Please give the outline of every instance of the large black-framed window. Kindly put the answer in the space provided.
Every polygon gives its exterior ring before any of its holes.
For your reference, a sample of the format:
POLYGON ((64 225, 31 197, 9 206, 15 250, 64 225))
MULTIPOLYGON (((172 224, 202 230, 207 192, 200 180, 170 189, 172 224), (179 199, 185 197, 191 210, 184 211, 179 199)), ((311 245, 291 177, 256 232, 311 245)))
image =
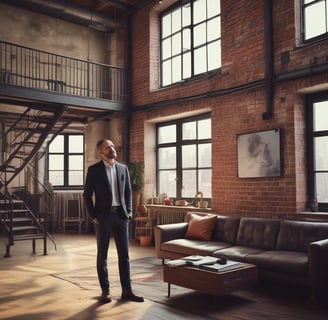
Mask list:
POLYGON ((318 209, 321 211, 328 211, 328 92, 321 94, 317 94, 308 96, 306 105, 307 111, 307 135, 308 139, 307 143, 308 149, 308 178, 308 188, 309 200, 310 202, 314 200, 318 203, 318 209))
POLYGON ((302 27, 303 41, 304 43, 313 41, 319 39, 328 37, 328 0, 303 0, 302 3, 302 21, 301 19, 302 27))
POLYGON ((167 86, 195 76, 201 74, 215 70, 221 67, 221 13, 220 0, 182 0, 161 14, 161 87, 167 86))
POLYGON ((210 201, 212 194, 212 186, 211 182, 212 176, 212 166, 211 123, 210 113, 200 116, 181 119, 164 123, 157 124, 156 132, 157 136, 157 193, 162 194, 166 193, 169 198, 176 199, 184 199, 189 201, 193 201, 198 190, 203 193, 203 198, 210 201))
POLYGON ((48 148, 48 179, 49 181, 55 189, 65 188, 66 189, 79 189, 83 188, 84 180, 84 134, 74 134, 66 133, 56 136, 55 138, 50 144, 48 148))

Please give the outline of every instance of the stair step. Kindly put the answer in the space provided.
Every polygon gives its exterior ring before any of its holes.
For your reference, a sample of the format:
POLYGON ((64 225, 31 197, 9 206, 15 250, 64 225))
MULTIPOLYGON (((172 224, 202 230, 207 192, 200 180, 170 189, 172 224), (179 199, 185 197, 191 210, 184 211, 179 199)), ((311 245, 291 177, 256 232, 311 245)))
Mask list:
POLYGON ((38 227, 34 226, 16 226, 18 227, 14 227, 12 228, 13 232, 31 231, 35 231, 39 229, 38 227))
POLYGON ((35 146, 37 142, 28 141, 25 141, 21 142, 16 142, 11 144, 11 146, 20 146, 29 147, 33 147, 35 146))
POLYGON ((3 213, 7 213, 12 212, 13 214, 14 215, 25 214, 29 212, 27 209, 15 209, 11 210, 3 210, 3 213))
POLYGON ((43 239, 45 235, 43 234, 45 233, 37 233, 33 234, 28 234, 14 235, 14 241, 30 240, 35 239, 43 239))
MULTIPOLYGON (((28 222, 32 222, 33 220, 31 218, 25 217, 19 217, 17 218, 13 218, 12 221, 14 223, 28 222)), ((5 222, 8 223, 10 222, 10 219, 5 219, 5 222)))
POLYGON ((24 131, 33 131, 35 133, 39 133, 39 134, 43 132, 44 130, 44 128, 40 127, 39 128, 29 127, 21 127, 17 126, 16 125, 15 130, 19 131, 17 130, 24 131))
POLYGON ((26 209, 14 209, 12 210, 13 214, 15 214, 27 213, 30 212, 26 209))
POLYGON ((14 173, 17 171, 13 169, 17 169, 16 168, 15 166, 5 165, 7 166, 0 171, 10 173, 14 173))
POLYGON ((0 205, 3 204, 9 204, 11 203, 16 204, 20 203, 20 204, 24 202, 21 200, 10 200, 12 201, 6 200, 0 200, 0 205))
POLYGON ((13 155, 13 158, 21 160, 24 160, 25 157, 23 157, 27 155, 25 154, 19 155, 18 153, 15 155, 13 155))

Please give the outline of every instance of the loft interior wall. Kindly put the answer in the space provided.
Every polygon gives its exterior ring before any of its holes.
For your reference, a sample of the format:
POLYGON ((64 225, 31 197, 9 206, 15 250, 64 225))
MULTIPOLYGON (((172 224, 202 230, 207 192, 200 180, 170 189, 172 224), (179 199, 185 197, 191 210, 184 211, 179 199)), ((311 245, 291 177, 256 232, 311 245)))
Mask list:
POLYGON ((266 106, 264 31, 263 1, 245 1, 221 0, 222 66, 220 70, 204 77, 180 82, 164 88, 160 88, 159 47, 151 44, 160 42, 160 34, 158 26, 159 10, 165 10, 166 0, 161 7, 155 5, 143 8, 132 17, 131 101, 133 110, 131 122, 131 138, 130 143, 133 159, 146 159, 152 152, 145 137, 150 128, 145 129, 144 122, 148 120, 149 126, 153 126, 164 117, 180 117, 182 112, 211 111, 212 125, 212 209, 222 214, 239 214, 255 216, 290 217, 309 208, 306 187, 307 164, 306 160, 306 126, 304 92, 315 88, 325 90, 328 80, 328 73, 302 75, 301 70, 310 70, 317 61, 324 65, 328 54, 328 42, 323 41, 309 45, 298 46, 298 40, 295 36, 295 27, 299 22, 295 10, 294 3, 281 0, 273 1, 273 27, 274 45, 273 59, 275 76, 281 76, 285 81, 276 81, 273 105, 273 118, 266 120, 261 119, 266 106), (282 152, 282 175, 278 177, 247 179, 239 179, 237 173, 237 154, 236 139, 239 134, 268 130, 279 127, 282 134, 281 144, 282 152), (237 91, 232 89, 253 82, 257 85, 237 91), (283 54, 288 54, 290 60, 286 62, 282 58, 283 54))
POLYGON ((106 55, 111 53, 111 50, 107 50, 111 43, 106 44, 110 39, 106 33, 75 24, 36 13, 32 12, 8 5, 0 3, 0 39, 7 42, 40 50, 48 51, 52 53, 68 56, 81 59, 89 59, 95 62, 102 63, 106 63, 111 59, 106 55))
MULTIPOLYGON (((124 67, 124 55, 120 54, 124 51, 124 40, 119 37, 124 37, 124 30, 120 27, 117 28, 117 33, 108 33, 91 29, 87 27, 71 23, 66 21, 29 11, 5 4, 0 3, 0 40, 23 46, 58 54, 86 60, 90 60, 99 63, 109 64, 120 67, 124 67)), ((101 120, 89 124, 85 130, 86 156, 85 168, 97 160, 95 153, 95 146, 98 139, 111 137, 116 144, 122 149, 122 135, 121 130, 123 121, 119 115, 111 121, 105 120, 101 120)), ((13 186, 25 184, 25 176, 23 172, 13 181, 13 186)), ((44 175, 44 158, 39 164, 41 171, 44 175)), ((15 108, 13 105, 9 108, 15 108)))

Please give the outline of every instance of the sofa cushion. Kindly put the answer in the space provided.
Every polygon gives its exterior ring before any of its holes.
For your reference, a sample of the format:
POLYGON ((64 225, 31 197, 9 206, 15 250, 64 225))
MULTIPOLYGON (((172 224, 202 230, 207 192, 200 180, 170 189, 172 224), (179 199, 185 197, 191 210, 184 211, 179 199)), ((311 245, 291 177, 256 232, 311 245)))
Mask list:
POLYGON ((190 217, 188 228, 186 232, 185 237, 187 239, 209 240, 210 240, 212 236, 212 234, 215 224, 217 220, 217 216, 215 215, 200 216, 196 214, 191 214, 190 217))
POLYGON ((257 218, 245 217, 240 220, 236 244, 249 247, 265 249, 273 249, 276 247, 276 243, 280 224, 280 220, 269 219, 265 218, 257 218))
POLYGON ((240 220, 240 217, 234 216, 224 216, 218 215, 217 218, 217 222, 215 225, 213 233, 213 240, 221 241, 231 243, 235 243, 239 224, 240 220))
POLYGON ((270 250, 259 253, 255 254, 251 254, 246 257, 246 262, 257 265, 259 269, 260 268, 280 272, 287 274, 300 275, 308 275, 308 257, 306 253, 302 252, 293 251, 277 250, 270 250))
POLYGON ((263 252, 263 250, 261 249, 248 247, 246 246, 232 246, 230 247, 218 250, 213 253, 213 256, 218 257, 225 257, 229 259, 237 261, 244 262, 246 261, 246 257, 251 254, 263 252))
POLYGON ((277 241, 277 249, 284 250, 300 251, 305 252, 307 251, 308 244, 314 241, 320 240, 328 238, 328 223, 313 222, 297 221, 282 221, 277 241))
POLYGON ((212 255, 213 252, 230 246, 229 244, 223 242, 219 242, 199 240, 180 239, 176 239, 165 242, 161 244, 161 251, 167 251, 172 252, 177 254, 181 254, 181 256, 186 256, 195 254, 200 255, 212 255))

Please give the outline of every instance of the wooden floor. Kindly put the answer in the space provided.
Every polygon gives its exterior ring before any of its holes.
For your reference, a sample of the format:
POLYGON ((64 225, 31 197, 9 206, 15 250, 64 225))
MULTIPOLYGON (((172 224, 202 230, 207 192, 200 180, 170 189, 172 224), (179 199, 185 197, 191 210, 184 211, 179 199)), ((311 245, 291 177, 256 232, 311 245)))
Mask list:
MULTIPOLYGON (((174 319, 189 319, 184 313, 172 310, 163 305, 147 300, 143 303, 119 303, 120 292, 112 293, 113 303, 103 305, 99 305, 94 291, 84 290, 73 284, 48 275, 55 273, 78 269, 95 265, 96 253, 95 235, 85 234, 55 234, 57 252, 49 241, 48 246, 48 255, 43 255, 42 240, 37 240, 37 254, 33 255, 31 241, 23 241, 15 243, 11 248, 11 258, 2 258, 5 252, 4 239, 0 238, 0 319, 44 320, 79 319, 77 320, 109 319, 113 320, 120 319, 124 320, 131 319, 163 319, 168 317, 174 319)), ((130 242, 130 260, 156 255, 153 247, 141 247, 137 242, 130 242)), ((110 250, 109 261, 117 263, 115 246, 112 240, 110 250)))
MULTIPOLYGON (((223 312, 217 317, 201 317, 202 310, 196 310, 192 317, 180 308, 171 308, 164 304, 154 302, 146 299, 144 303, 120 302, 120 292, 112 293, 113 302, 109 304, 101 305, 97 302, 97 295, 95 291, 83 289, 69 282, 50 276, 51 274, 95 266, 96 246, 94 235, 88 234, 56 234, 57 252, 49 241, 48 246, 48 255, 42 255, 42 241, 37 242, 37 254, 33 255, 31 241, 17 242, 11 249, 12 258, 3 258, 5 251, 4 240, 0 238, 1 242, 0 251, 0 319, 5 320, 21 319, 26 320, 49 320, 74 319, 78 320, 109 319, 113 320, 154 319, 218 319, 223 320, 254 319, 254 317, 249 318, 254 310, 254 306, 249 312, 245 309, 239 310, 231 306, 230 311, 223 312)), ((130 249, 130 260, 156 255, 153 247, 141 247, 137 242, 131 242, 130 249)), ((287 319, 279 310, 279 302, 268 307, 272 309, 272 319, 287 319)), ((112 240, 109 258, 109 262, 117 262, 115 247, 112 240)), ((187 305, 191 302, 181 300, 179 303, 187 305)), ((316 319, 313 317, 305 316, 301 319, 316 319)), ((298 320, 301 318, 296 316, 288 319, 298 320)), ((229 298, 221 302, 231 303, 229 298)), ((190 310, 195 309, 194 305, 190 305, 190 310)), ((261 308, 260 302, 255 308, 261 308)), ((317 309, 313 308, 313 316, 317 309)), ((267 309, 265 314, 271 313, 267 309)))

